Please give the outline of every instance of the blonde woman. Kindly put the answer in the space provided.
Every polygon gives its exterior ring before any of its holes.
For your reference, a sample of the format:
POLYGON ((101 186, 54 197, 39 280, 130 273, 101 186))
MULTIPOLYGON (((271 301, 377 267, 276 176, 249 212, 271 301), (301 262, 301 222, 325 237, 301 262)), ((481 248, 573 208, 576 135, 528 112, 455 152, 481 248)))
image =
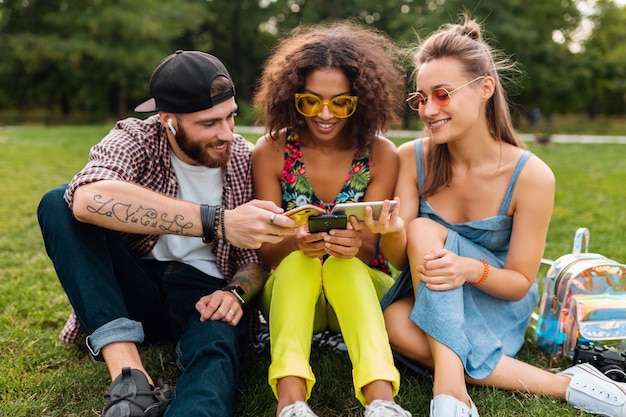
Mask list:
POLYGON ((514 131, 500 75, 508 67, 483 39, 479 24, 468 17, 464 23, 444 27, 427 38, 415 49, 415 90, 406 100, 410 108, 418 112, 425 125, 426 137, 402 145, 399 150, 400 172, 395 192, 400 203, 388 222, 383 215, 381 221, 365 220, 371 229, 382 233, 381 249, 395 267, 405 270, 383 301, 385 321, 393 349, 409 364, 434 370, 433 397, 430 408, 431 417, 479 416, 477 407, 468 395, 466 383, 561 397, 577 408, 600 415, 626 416, 626 384, 615 383, 587 363, 554 374, 515 359, 538 299, 536 279, 554 203, 555 179, 549 167, 524 148, 514 131))

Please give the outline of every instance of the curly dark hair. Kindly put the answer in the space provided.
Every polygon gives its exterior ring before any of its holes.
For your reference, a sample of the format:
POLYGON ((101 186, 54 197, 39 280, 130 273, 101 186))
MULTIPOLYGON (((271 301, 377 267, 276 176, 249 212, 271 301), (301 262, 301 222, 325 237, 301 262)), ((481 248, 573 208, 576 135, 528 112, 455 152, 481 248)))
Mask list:
POLYGON ((263 122, 271 139, 277 139, 281 130, 290 128, 301 129, 306 127, 304 116, 300 115, 295 108, 294 94, 304 91, 306 78, 312 71, 327 68, 341 69, 350 82, 350 94, 358 96, 359 100, 355 114, 349 118, 346 127, 346 137, 359 147, 367 146, 377 132, 385 132, 391 123, 399 121, 404 107, 405 72, 400 62, 399 52, 392 39, 382 32, 350 21, 331 21, 313 25, 300 25, 289 32, 277 45, 268 59, 258 83, 254 101, 254 107, 260 111, 259 122, 263 122))

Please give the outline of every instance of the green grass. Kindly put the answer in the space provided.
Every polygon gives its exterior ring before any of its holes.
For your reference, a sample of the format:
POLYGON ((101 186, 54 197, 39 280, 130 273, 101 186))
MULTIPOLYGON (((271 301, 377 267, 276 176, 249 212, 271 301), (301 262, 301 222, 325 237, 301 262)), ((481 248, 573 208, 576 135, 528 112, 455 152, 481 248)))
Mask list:
MULTIPOLYGON (((45 253, 36 217, 36 208, 40 198, 48 189, 68 181, 85 163, 89 149, 109 130, 110 126, 34 127, 0 128, 0 274, 0 416, 45 416, 49 417, 98 416, 103 404, 103 394, 110 382, 105 364, 91 362, 83 345, 65 345, 58 342, 58 334, 71 308, 45 253)), ((623 162, 626 146, 617 144, 590 145, 568 144, 551 144, 541 148, 531 143, 532 150, 552 167, 557 177, 556 206, 549 233, 545 256, 553 259, 571 250, 572 238, 577 227, 586 226, 591 229, 592 250, 622 261, 626 260, 626 247, 623 234, 626 229, 625 198, 626 166, 623 162)), ((360 416, 363 411, 353 395, 350 363, 347 355, 334 353, 325 349, 313 349, 311 364, 318 380, 310 404, 319 415, 360 416)), ((519 393, 472 387, 470 393, 483 416, 536 416, 577 415, 574 410, 560 400, 519 393)), ((275 400, 267 383, 268 352, 257 353, 250 350, 245 354, 241 387, 238 396, 237 416, 275 416, 275 400)), ((402 385, 398 401, 416 415, 426 415, 431 395, 431 383, 402 369, 402 385)), ((141 348, 149 372, 171 383, 176 382, 176 369, 172 362, 172 345, 141 348)), ((531 331, 520 355, 522 359, 546 369, 556 369, 569 365, 563 360, 553 361, 534 346, 531 331)))
POLYGON ((553 115, 549 117, 544 116, 540 122, 535 126, 529 126, 528 122, 524 119, 520 120, 518 128, 521 132, 528 133, 533 133, 538 132, 554 134, 593 135, 620 136, 624 136, 626 131, 626 117, 612 117, 599 115, 592 120, 585 115, 573 115, 553 115))

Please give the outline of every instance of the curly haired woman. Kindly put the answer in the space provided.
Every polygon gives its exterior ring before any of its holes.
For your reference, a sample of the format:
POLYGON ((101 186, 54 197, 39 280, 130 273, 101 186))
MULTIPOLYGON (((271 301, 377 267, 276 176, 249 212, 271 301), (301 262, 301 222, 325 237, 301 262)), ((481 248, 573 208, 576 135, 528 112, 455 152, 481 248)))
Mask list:
MULTIPOLYGON (((255 99, 268 133, 257 142, 253 155, 253 173, 256 197, 273 201, 287 210, 306 204, 313 204, 328 211, 337 203, 391 199, 398 171, 398 157, 395 145, 378 133, 386 130, 389 123, 396 120, 402 105, 404 74, 396 55, 396 49, 390 38, 381 33, 350 22, 336 22, 296 28, 281 41, 266 64, 255 99)), ((393 400, 399 389, 400 376, 395 367, 384 324, 380 300, 393 283, 385 260, 377 252, 377 235, 364 228, 352 215, 348 228, 310 234, 307 224, 302 225, 293 236, 277 244, 264 244, 259 252, 265 263, 274 267, 263 293, 262 309, 269 322, 272 362, 269 371, 269 383, 278 401, 277 416, 316 416, 305 401, 309 399, 315 380, 309 361, 312 334, 328 329, 342 333, 353 365, 353 379, 356 396, 365 407, 365 416, 411 416, 393 400)))

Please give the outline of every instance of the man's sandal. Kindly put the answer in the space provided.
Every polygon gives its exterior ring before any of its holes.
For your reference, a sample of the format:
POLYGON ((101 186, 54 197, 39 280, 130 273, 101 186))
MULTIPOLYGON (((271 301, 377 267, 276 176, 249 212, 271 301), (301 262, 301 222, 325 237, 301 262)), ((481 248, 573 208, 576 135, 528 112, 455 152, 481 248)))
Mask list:
POLYGON ((172 392, 167 384, 165 385, 158 383, 156 388, 150 385, 145 374, 139 370, 125 367, 122 372, 112 383, 109 390, 105 395, 105 405, 101 415, 104 417, 157 417, 162 416, 167 406, 172 399, 172 392))

